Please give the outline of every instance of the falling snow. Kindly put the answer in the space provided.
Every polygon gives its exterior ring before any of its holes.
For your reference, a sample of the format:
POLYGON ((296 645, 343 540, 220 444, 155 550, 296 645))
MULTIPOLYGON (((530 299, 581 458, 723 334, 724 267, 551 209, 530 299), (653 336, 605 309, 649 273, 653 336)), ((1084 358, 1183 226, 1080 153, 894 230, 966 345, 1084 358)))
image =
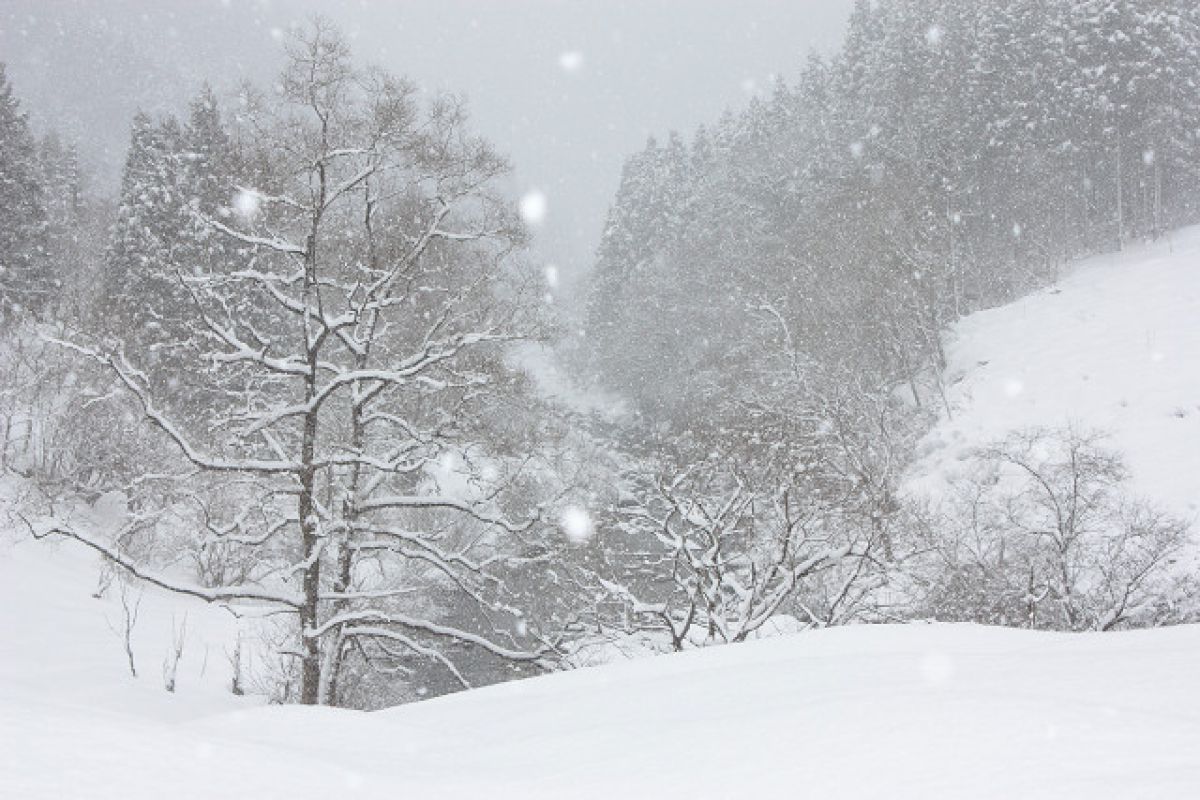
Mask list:
POLYGON ((566 51, 559 55, 559 64, 563 71, 569 73, 574 73, 579 71, 582 67, 584 63, 584 58, 582 53, 578 51, 566 51))
POLYGON ((547 199, 543 191, 532 189, 524 194, 519 201, 519 213, 524 222, 530 226, 537 227, 544 223, 547 213, 547 199))
POLYGON ((251 221, 257 216, 260 210, 262 198, 259 193, 251 189, 240 189, 235 195, 233 199, 233 208, 236 214, 246 221, 251 221))
POLYGON ((571 506, 564 509, 560 517, 560 526, 565 536, 571 541, 578 544, 585 542, 591 538, 595 532, 592 519, 587 510, 580 506, 571 506))

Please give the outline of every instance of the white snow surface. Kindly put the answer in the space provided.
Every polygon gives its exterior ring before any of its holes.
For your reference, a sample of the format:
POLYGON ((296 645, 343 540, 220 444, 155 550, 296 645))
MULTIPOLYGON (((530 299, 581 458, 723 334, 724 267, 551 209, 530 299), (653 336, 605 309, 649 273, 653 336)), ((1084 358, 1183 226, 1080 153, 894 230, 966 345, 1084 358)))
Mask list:
MULTIPOLYGON (((23 541, 0 550, 0 798, 188 799, 193 798, 722 798, 731 797, 942 798, 1147 798, 1196 798, 1200 780, 1200 626, 1117 634, 1065 635, 946 625, 856 627, 801 634, 530 679, 375 713, 254 705, 221 692, 225 677, 188 672, 175 696, 162 691, 157 665, 148 660, 138 681, 126 674, 119 641, 103 619, 114 607, 91 597, 94 560, 73 545, 23 541)), ((220 626, 191 604, 149 593, 144 600, 148 621, 187 607, 196 629, 217 638, 220 626)))
POLYGON ((961 472, 962 458, 971 449, 1025 428, 1074 426, 1108 432, 1108 446, 1124 454, 1134 491, 1191 520, 1200 513, 1200 226, 1180 230, 1158 242, 1131 246, 1124 252, 1087 259, 1073 266, 1059 283, 1007 305, 968 316, 955 325, 948 338, 947 394, 953 417, 945 414, 921 444, 921 457, 910 473, 909 488, 936 495, 946 480, 961 472))

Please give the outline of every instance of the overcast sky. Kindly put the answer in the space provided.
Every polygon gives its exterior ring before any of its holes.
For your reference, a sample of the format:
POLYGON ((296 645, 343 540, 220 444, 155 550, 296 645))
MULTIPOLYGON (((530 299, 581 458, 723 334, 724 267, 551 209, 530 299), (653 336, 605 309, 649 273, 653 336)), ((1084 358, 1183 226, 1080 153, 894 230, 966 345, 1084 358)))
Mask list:
POLYGON ((111 187, 120 168, 133 110, 172 111, 206 79, 227 92, 243 77, 266 81, 278 67, 278 33, 318 10, 340 23, 353 40, 358 57, 407 75, 423 86, 466 94, 478 129, 510 155, 516 168, 513 189, 518 194, 538 189, 546 196, 548 212, 538 232, 538 255, 559 265, 565 276, 579 275, 589 264, 624 158, 654 136, 676 129, 687 133, 768 87, 775 75, 793 79, 810 49, 828 52, 840 44, 852 0, 341 0, 0 0, 0 59, 9 63, 10 78, 40 127, 50 123, 75 139, 111 187))

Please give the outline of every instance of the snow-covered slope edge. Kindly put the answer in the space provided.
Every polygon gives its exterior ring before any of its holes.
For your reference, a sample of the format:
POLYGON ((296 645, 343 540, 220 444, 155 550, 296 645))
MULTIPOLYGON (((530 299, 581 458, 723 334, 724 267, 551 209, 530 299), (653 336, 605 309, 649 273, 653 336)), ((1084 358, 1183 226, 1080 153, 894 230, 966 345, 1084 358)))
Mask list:
POLYGON ((1022 428, 1075 426, 1109 432, 1108 445, 1124 454, 1135 491, 1193 520, 1200 508, 1200 226, 1178 231, 1158 242, 1130 247, 1124 252, 1092 258, 1075 265, 1059 283, 1010 304, 971 315, 957 323, 948 338, 947 395, 953 418, 945 414, 921 444, 921 457, 911 472, 910 488, 936 492, 941 482, 958 474, 965 452, 1022 428))
POLYGON ((166 696, 154 675, 136 682, 121 676, 121 650, 101 615, 62 614, 74 601, 57 597, 70 589, 54 576, 75 562, 68 548, 23 541, 5 550, 0 602, 5 664, 0 689, 0 798, 245 798, 410 797, 433 798, 765 797, 910 798, 1194 798, 1200 783, 1200 626, 1104 635, 1065 635, 945 625, 843 628, 578 671, 491 687, 375 714, 292 707, 238 707, 196 688, 166 696))

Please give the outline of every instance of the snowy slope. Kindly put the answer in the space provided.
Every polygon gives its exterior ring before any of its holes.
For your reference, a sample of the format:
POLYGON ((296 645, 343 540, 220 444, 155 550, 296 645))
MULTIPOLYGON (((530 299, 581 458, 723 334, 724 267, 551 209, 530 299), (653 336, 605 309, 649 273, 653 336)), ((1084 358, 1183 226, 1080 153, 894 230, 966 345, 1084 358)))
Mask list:
MULTIPOLYGON (((939 798, 1196 798, 1200 786, 1200 627, 1117 634, 1069 636, 958 626, 867 627, 832 630, 573 672, 492 687, 375 714, 292 707, 238 706, 216 681, 193 674, 175 696, 164 693, 153 663, 138 682, 123 674, 122 652, 90 594, 86 556, 67 546, 22 541, 0 552, 0 798, 281 798, 376 797, 465 798, 736 797, 939 798)), ((166 611, 159 597, 145 607, 166 611)))
POLYGON ((913 486, 935 491, 938 480, 956 473, 956 464, 966 450, 1027 426, 1058 427, 1069 424, 1111 432, 1110 446, 1124 452, 1136 491, 1194 519, 1200 508, 1200 226, 1179 231, 1160 242, 1132 247, 1127 252, 1089 259, 1074 266, 1058 284, 1010 304, 971 315, 956 325, 949 338, 947 380, 952 419, 943 418, 922 444, 923 458, 913 471, 913 486))
POLYGON ((57 703, 108 712, 135 712, 178 721, 261 702, 235 698, 228 690, 233 670, 227 654, 237 636, 238 621, 226 611, 148 587, 131 586, 129 602, 137 605, 137 618, 131 637, 139 678, 131 678, 123 642, 124 615, 117 582, 111 584, 102 599, 93 596, 99 584, 100 562, 96 554, 70 542, 18 540, 0 533, 0 639, 5 657, 0 658, 0 705, 44 692, 54 695, 57 703), (176 694, 168 694, 164 688, 163 664, 177 637, 185 643, 176 673, 176 694))

